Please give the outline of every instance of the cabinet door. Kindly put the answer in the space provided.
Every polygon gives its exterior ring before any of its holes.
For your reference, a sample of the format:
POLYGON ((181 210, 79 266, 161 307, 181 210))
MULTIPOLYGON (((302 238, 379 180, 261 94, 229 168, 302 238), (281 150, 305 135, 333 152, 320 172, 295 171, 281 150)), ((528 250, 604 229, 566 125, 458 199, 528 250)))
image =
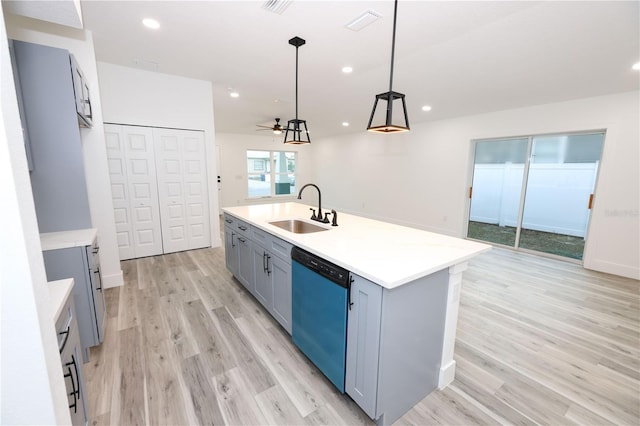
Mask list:
POLYGON ((272 274, 272 267, 271 256, 266 249, 254 243, 252 249, 255 280, 255 296, 270 312, 273 301, 272 274))
POLYGON ((89 272, 89 276, 91 283, 91 287, 93 298, 98 343, 104 341, 104 323, 106 312, 106 306, 101 277, 99 257, 99 248, 97 243, 92 246, 85 247, 86 256, 89 272))
POLYGON ((230 229, 229 227, 225 227, 224 233, 225 237, 225 259, 227 268, 234 276, 238 276, 238 265, 237 244, 236 240, 237 236, 235 232, 230 229))
POLYGON ((254 281, 253 277, 254 271, 252 259, 253 260, 251 249, 251 241, 247 238, 238 234, 236 237, 238 249, 238 272, 237 279, 252 293, 254 293, 254 281))
POLYGON ((291 292, 292 288, 291 273, 291 264, 286 262, 277 256, 272 256, 270 262, 272 272, 273 294, 273 308, 271 313, 274 317, 285 329, 290 335, 292 332, 292 297, 291 292))
POLYGON ((70 278, 74 278, 73 294, 82 351, 83 361, 88 363, 89 359, 88 348, 100 343, 97 327, 94 299, 86 255, 86 247, 73 247, 71 248, 43 251, 43 257, 48 281, 70 278))
POLYGON ((348 313, 347 347, 345 390, 351 397, 365 412, 371 419, 376 419, 378 373, 382 296, 382 287, 363 278, 352 274, 352 282, 350 292, 351 307, 348 313))

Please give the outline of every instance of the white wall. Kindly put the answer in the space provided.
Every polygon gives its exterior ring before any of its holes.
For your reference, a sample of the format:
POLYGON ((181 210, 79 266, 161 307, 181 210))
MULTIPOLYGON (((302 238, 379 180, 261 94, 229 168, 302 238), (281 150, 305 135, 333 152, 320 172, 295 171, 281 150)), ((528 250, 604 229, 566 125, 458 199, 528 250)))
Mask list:
POLYGON ((0 305, 0 357, 1 363, 0 424, 70 424, 70 418, 55 329, 41 250, 37 223, 25 153, 10 59, 4 17, 0 21, 0 197, 2 207, 0 211, 0 305))
MULTIPOLYGON (((247 199, 247 167, 246 154, 247 150, 257 150, 288 151, 297 152, 296 187, 301 188, 304 184, 312 182, 313 169, 318 166, 311 159, 311 147, 302 145, 284 145, 282 135, 247 135, 218 133, 216 137, 220 152, 220 168, 219 173, 221 177, 220 207, 230 207, 238 205, 257 204, 296 200, 297 196, 251 199, 247 199)), ((313 205, 317 205, 317 195, 313 192, 305 190, 303 194, 303 202, 313 205)))
POLYGON ((101 89, 99 85, 92 35, 87 31, 61 26, 23 17, 10 15, 7 19, 7 31, 10 38, 69 50, 76 58, 88 81, 92 102, 93 128, 81 128, 80 132, 81 136, 92 225, 97 228, 100 247, 100 260, 103 284, 105 288, 123 285, 123 278, 119 260, 108 170, 107 156, 105 144, 101 98, 101 89))
POLYGON ((363 132, 343 137, 317 139, 311 146, 314 165, 314 181, 320 185, 327 203, 342 210, 460 237, 465 236, 468 216, 468 189, 471 179, 471 140, 476 139, 606 129, 606 136, 584 256, 584 264, 587 268, 640 279, 640 170, 639 133, 640 122, 639 91, 620 94, 542 105, 415 125, 408 134, 382 135, 363 132))
MULTIPOLYGON (((214 120, 212 82, 158 73, 106 63, 98 62, 98 70, 102 95, 102 102, 104 122, 118 124, 138 125, 152 127, 164 127, 204 131, 207 156, 210 212, 218 212, 218 205, 216 159, 216 143, 214 131, 214 120)), ((213 248, 221 245, 218 215, 211 214, 211 239, 213 248)))

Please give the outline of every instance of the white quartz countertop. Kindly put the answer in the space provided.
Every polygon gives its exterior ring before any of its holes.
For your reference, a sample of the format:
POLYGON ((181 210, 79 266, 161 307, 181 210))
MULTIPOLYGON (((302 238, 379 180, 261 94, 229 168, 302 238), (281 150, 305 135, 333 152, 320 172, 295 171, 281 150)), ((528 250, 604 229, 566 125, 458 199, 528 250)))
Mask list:
POLYGON ((88 246, 92 245, 97 235, 97 228, 84 229, 46 233, 41 233, 40 236, 42 250, 44 251, 67 248, 88 246))
MULTIPOLYGON (((453 265, 464 262, 477 255, 491 249, 489 245, 417 229, 338 212, 338 226, 334 227, 309 220, 311 214, 309 207, 315 207, 293 202, 231 207, 222 210, 297 246, 345 268, 386 288, 390 289, 405 284, 453 265), (296 234, 267 223, 285 219, 300 219, 330 229, 326 231, 304 234, 296 234)), ((330 210, 322 208, 326 212, 330 210)))
POLYGON ((72 291, 74 283, 73 277, 68 279, 65 279, 48 282, 49 294, 54 315, 53 316, 54 323, 58 319, 66 302, 72 291))

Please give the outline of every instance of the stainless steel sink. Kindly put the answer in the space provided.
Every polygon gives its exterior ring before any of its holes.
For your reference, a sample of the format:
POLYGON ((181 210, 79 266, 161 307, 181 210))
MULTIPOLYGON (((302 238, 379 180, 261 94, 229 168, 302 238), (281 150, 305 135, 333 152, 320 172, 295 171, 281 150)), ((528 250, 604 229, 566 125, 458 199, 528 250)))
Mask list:
POLYGON ((311 233, 316 232, 325 231, 329 230, 329 229, 309 223, 305 221, 294 219, 284 220, 279 221, 269 222, 270 224, 278 227, 290 232, 301 234, 311 233))

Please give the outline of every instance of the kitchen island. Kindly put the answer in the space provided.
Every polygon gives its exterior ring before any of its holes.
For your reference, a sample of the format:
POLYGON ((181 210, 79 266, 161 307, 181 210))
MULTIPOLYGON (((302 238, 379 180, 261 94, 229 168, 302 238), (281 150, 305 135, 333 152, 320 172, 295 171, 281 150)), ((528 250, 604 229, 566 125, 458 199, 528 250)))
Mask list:
MULTIPOLYGON (((310 206, 297 203, 281 203, 225 208, 225 237, 228 257, 236 234, 240 242, 251 244, 252 240, 268 234, 273 244, 289 257, 290 246, 296 246, 350 271, 354 278, 349 301, 353 306, 348 312, 345 392, 378 424, 390 424, 437 387, 443 388, 453 381, 455 373, 453 354, 462 276, 469 259, 490 249, 488 245, 338 212, 338 226, 310 221, 310 206), (298 219, 323 228, 320 232, 294 233, 271 224, 271 222, 298 219)), ((252 280, 238 266, 230 268, 236 277, 246 286, 252 280)), ((278 309, 268 309, 289 333, 288 323, 279 319, 276 314, 283 311, 282 306, 278 309)), ((281 302, 291 304, 290 295, 281 302)), ((249 265, 244 271, 252 270, 249 265)))

